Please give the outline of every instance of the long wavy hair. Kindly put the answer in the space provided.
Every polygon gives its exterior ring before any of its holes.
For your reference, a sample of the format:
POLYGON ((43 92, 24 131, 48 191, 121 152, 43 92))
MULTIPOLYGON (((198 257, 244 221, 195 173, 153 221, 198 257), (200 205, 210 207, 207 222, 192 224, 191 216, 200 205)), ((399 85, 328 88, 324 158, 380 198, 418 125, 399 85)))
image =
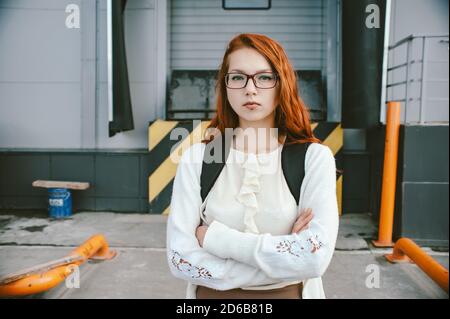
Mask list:
POLYGON ((225 128, 231 128, 236 129, 239 125, 239 118, 228 101, 225 82, 225 76, 229 68, 229 55, 235 51, 242 48, 250 48, 254 49, 264 56, 271 66, 272 70, 278 74, 279 81, 278 100, 279 102, 275 109, 275 127, 278 128, 278 137, 279 143, 291 144, 311 142, 312 143, 322 143, 319 139, 314 136, 311 126, 309 112, 305 104, 299 95, 297 84, 297 76, 282 46, 276 41, 264 35, 244 33, 236 36, 229 43, 225 52, 216 82, 216 114, 206 129, 203 143, 209 143, 214 139, 215 135, 211 133, 211 129, 225 135, 225 128))

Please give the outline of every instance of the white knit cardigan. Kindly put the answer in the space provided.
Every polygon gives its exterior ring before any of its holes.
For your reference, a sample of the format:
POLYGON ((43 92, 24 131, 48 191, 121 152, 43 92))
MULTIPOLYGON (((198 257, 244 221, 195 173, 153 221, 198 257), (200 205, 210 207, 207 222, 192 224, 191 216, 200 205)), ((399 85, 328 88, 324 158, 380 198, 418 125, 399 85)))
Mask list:
POLYGON ((197 284, 219 290, 226 290, 235 288, 254 289, 270 289, 300 282, 304 285, 302 299, 325 298, 321 277, 327 269, 333 255, 338 231, 338 210, 336 194, 336 169, 334 157, 330 149, 322 144, 314 143, 309 146, 305 159, 305 176, 301 187, 299 206, 296 206, 295 200, 288 188, 281 169, 281 154, 282 146, 274 152, 266 154, 248 154, 232 149, 228 158, 227 163, 203 204, 200 194, 200 177, 205 144, 199 143, 193 145, 183 153, 176 172, 167 227, 167 255, 169 267, 173 275, 188 282, 186 298, 195 298, 197 284), (261 205, 267 210, 268 201, 263 201, 275 193, 270 187, 280 188, 279 208, 285 207, 284 219, 278 219, 276 224, 268 218, 258 218, 263 212, 261 205), (290 230, 300 211, 305 208, 311 208, 315 215, 307 230, 291 235, 290 230), (194 233, 202 221, 209 226, 201 248, 194 233), (241 185, 239 189, 227 184, 233 174, 242 174, 241 185), (221 208, 234 207, 234 210, 227 215, 213 214, 221 208), (231 158, 244 160, 243 165, 235 165, 231 158), (235 199, 224 198, 224 190, 230 192, 235 199), (270 178, 269 182, 259 183, 263 179, 270 178))

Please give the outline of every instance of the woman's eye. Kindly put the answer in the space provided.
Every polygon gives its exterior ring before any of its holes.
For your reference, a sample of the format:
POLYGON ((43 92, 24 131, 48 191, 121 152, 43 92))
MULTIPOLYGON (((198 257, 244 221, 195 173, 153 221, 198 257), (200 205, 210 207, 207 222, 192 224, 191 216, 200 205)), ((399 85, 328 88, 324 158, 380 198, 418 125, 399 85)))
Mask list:
POLYGON ((238 81, 243 80, 243 76, 239 75, 235 75, 237 76, 233 76, 232 75, 231 80, 236 81, 238 81))
POLYGON ((260 77, 259 75, 259 80, 265 81, 269 81, 273 79, 273 77, 269 75, 261 75, 260 77))

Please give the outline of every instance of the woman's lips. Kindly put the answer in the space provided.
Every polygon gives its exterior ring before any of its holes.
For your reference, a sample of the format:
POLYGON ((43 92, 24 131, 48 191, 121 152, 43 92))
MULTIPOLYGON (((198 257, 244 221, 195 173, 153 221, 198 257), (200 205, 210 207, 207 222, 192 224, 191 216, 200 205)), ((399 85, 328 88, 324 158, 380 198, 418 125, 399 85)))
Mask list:
POLYGON ((247 103, 243 105, 245 107, 250 110, 252 110, 256 109, 259 105, 260 104, 254 103, 250 103, 252 104, 247 103))

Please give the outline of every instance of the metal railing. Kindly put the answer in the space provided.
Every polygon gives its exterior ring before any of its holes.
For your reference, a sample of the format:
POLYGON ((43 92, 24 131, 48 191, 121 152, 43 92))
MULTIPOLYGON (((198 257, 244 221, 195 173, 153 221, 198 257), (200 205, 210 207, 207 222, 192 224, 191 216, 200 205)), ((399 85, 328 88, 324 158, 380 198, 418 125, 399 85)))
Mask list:
POLYGON ((420 268, 434 281, 445 291, 448 293, 449 289, 449 274, 447 269, 430 256, 414 242, 410 239, 406 238, 401 238, 396 242, 391 254, 384 255, 390 263, 407 262, 413 262, 420 268))
POLYGON ((110 250, 108 243, 102 234, 96 234, 88 239, 81 245, 72 251, 68 256, 42 264, 10 274, 0 277, 0 297, 12 297, 23 296, 40 293, 48 290, 58 285, 74 272, 76 267, 84 263, 89 259, 96 260, 109 260, 115 257, 117 253, 115 250, 110 250))
POLYGON ((393 247, 392 253, 385 255, 386 259, 392 263, 403 262, 414 262, 431 278, 443 289, 448 293, 449 279, 447 269, 441 265, 411 240, 407 238, 400 238, 395 244, 392 240, 392 235, 394 220, 394 216, 396 185, 397 174, 398 148, 400 121, 400 113, 401 107, 398 101, 392 102, 388 102, 385 149, 382 186, 382 190, 378 239, 371 241, 375 247, 393 247))
MULTIPOLYGON (((393 71, 405 70, 405 79, 402 81, 388 82, 386 86, 387 90, 387 101, 395 100, 404 103, 404 114, 402 122, 406 124, 415 122, 416 123, 425 124, 426 120, 425 114, 427 107, 427 101, 449 102, 448 97, 427 96, 427 83, 449 82, 448 74, 445 78, 429 78, 428 71, 430 64, 437 63, 445 64, 441 67, 448 70, 449 65, 448 52, 449 34, 444 35, 411 35, 397 42, 389 47, 389 53, 393 54, 396 49, 406 45, 406 61, 392 66, 388 67, 387 71, 389 75, 393 76, 393 71), (447 44, 447 50, 446 59, 440 60, 429 59, 430 47, 430 43, 433 38, 440 41, 437 43, 447 44), (408 106, 411 102, 420 102, 420 109, 418 121, 416 120, 409 121, 407 116, 408 106), (398 98, 393 92, 393 87, 404 86, 405 93, 403 98, 398 98), (417 40, 421 41, 421 49, 418 57, 413 56, 413 45, 417 40), (415 83, 420 83, 419 97, 412 97, 412 90, 411 85, 415 83), (412 67, 417 64, 421 69, 420 75, 414 78, 412 75, 412 67)), ((448 119, 443 120, 448 123, 448 119)))

